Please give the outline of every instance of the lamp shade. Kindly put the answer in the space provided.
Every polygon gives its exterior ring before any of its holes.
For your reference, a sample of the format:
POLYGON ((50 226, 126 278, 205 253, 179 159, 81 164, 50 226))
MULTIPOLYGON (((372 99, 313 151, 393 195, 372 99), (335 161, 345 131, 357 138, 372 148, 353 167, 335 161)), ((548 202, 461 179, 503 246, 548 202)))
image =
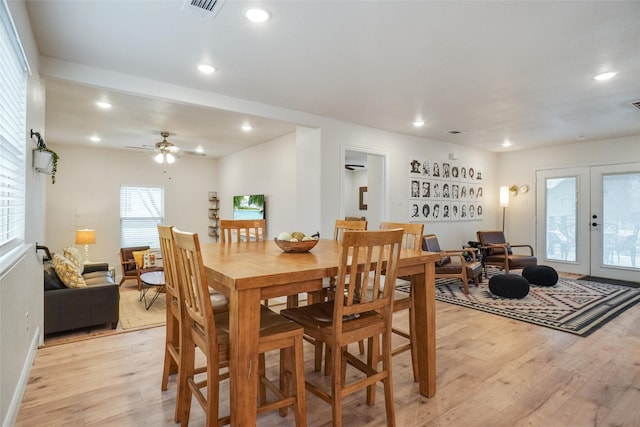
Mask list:
POLYGON ((509 203, 509 187, 507 186, 501 186, 499 195, 500 207, 508 207, 509 203))
POLYGON ((96 244, 96 234, 95 230, 85 229, 81 230, 77 230, 76 235, 75 244, 82 244, 86 245, 91 244, 96 244))

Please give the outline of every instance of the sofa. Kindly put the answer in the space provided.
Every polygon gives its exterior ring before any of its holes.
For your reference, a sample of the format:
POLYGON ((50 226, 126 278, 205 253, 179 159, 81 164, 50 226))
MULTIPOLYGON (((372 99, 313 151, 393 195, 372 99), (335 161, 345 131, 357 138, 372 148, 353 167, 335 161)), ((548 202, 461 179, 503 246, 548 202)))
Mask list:
POLYGON ((108 263, 93 263, 85 265, 81 275, 86 286, 76 287, 71 288, 65 285, 56 272, 52 261, 44 261, 44 333, 48 334, 99 325, 108 324, 115 330, 119 319, 119 288, 108 270, 108 263))

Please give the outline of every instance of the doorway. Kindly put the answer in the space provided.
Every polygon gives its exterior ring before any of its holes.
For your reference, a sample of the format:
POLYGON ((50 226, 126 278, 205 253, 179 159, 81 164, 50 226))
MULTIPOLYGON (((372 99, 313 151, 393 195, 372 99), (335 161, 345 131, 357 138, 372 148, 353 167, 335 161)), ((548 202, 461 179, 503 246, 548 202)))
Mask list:
POLYGON ((621 280, 637 281, 640 273, 640 162, 627 164, 546 170, 537 172, 537 211, 538 225, 537 230, 538 254, 545 264, 550 265, 560 271, 621 280))
POLYGON ((368 230, 378 229, 380 223, 387 216, 386 205, 386 187, 387 153, 357 147, 342 147, 342 154, 343 163, 341 179, 342 202, 341 211, 342 217, 365 217, 368 222, 368 230))

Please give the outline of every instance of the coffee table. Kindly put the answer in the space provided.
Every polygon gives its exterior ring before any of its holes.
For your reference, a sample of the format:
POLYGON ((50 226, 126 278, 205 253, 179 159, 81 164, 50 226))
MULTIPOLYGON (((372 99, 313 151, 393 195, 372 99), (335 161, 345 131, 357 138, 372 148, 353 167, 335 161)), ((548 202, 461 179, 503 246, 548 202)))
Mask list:
POLYGON ((164 271, 151 271, 153 272, 142 273, 140 277, 142 284, 142 288, 141 292, 140 301, 144 300, 145 308, 147 311, 151 307, 158 297, 160 293, 163 293, 165 289, 165 282, 164 271), (147 301, 146 295, 150 288, 155 288, 155 292, 152 297, 150 301, 147 301))

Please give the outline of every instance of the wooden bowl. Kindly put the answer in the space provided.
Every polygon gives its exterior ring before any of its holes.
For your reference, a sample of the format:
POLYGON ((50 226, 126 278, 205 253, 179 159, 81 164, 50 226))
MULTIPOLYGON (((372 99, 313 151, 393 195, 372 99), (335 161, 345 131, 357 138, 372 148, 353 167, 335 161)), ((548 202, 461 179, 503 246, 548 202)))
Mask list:
POLYGON ((292 242, 284 240, 279 240, 276 238, 274 238, 276 245, 280 247, 284 252, 296 253, 307 252, 317 245, 318 241, 315 239, 306 241, 292 242))

